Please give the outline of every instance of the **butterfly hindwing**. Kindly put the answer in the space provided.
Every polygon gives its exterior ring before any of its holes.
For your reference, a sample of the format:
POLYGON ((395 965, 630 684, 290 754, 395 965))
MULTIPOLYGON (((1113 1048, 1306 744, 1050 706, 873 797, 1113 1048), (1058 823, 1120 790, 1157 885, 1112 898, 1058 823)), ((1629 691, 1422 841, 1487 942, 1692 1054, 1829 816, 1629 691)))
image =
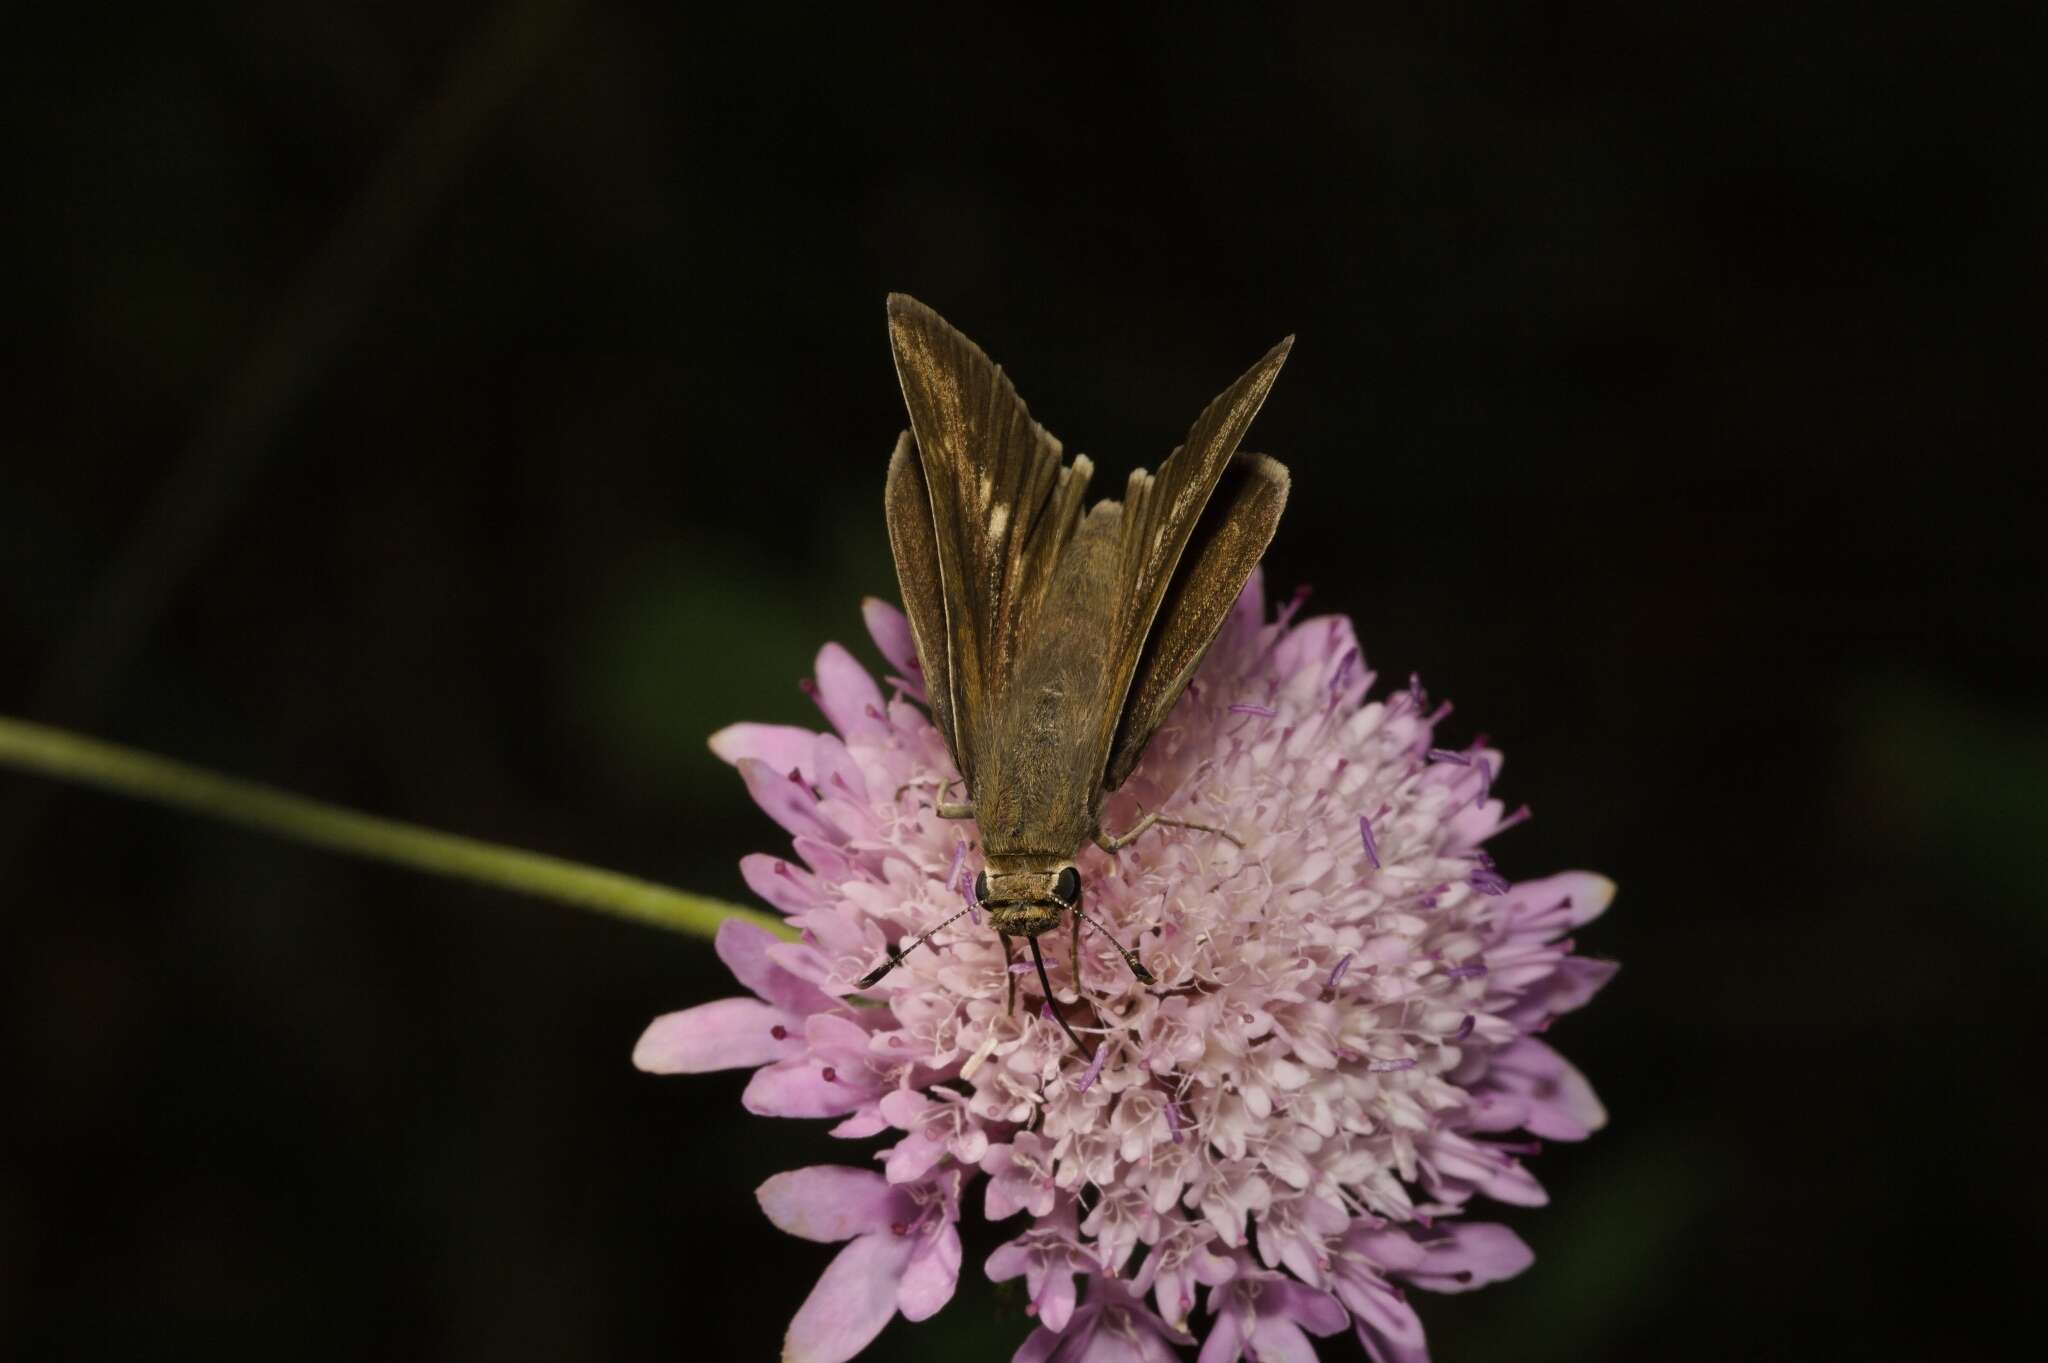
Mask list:
POLYGON ((1119 787, 1187 683, 1273 533, 1288 487, 1285 468, 1266 458, 1236 459, 1238 446, 1287 357, 1292 337, 1281 342, 1206 407, 1181 446, 1154 473, 1133 472, 1124 499, 1117 602, 1118 612, 1111 655, 1124 683, 1102 719, 1103 788, 1119 787))

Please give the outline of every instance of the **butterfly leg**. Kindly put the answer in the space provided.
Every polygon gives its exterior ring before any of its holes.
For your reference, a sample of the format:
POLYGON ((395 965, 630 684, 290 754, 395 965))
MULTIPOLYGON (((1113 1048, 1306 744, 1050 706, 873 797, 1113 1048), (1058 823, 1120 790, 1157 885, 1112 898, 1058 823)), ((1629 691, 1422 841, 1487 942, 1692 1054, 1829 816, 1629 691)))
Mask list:
POLYGON ((1007 982, 1006 1015, 1014 1012, 1016 992, 1016 974, 1010 970, 1012 947, 1012 938, 1007 934, 999 934, 1003 945, 1003 954, 1004 972, 1007 982))
POLYGON ((1105 852, 1113 854, 1131 843, 1155 825, 1183 828, 1211 833, 1222 837, 1239 848, 1243 848, 1243 842, 1227 830, 1218 827, 1164 817, 1155 812, 1145 814, 1131 828, 1121 835, 1108 835, 1098 830, 1094 840, 1105 852))
MULTIPOLYGON (((934 807, 938 817, 948 819, 964 819, 973 817, 973 806, 971 801, 957 802, 945 798, 954 786, 962 783, 956 778, 937 786, 934 807)), ((893 798, 899 801, 908 790, 930 784, 926 782, 910 782, 898 787, 893 798)))
POLYGON ((1072 913, 1072 937, 1070 957, 1072 964, 1077 1002, 1086 997, 1083 984, 1080 940, 1082 923, 1080 913, 1077 911, 1072 913))

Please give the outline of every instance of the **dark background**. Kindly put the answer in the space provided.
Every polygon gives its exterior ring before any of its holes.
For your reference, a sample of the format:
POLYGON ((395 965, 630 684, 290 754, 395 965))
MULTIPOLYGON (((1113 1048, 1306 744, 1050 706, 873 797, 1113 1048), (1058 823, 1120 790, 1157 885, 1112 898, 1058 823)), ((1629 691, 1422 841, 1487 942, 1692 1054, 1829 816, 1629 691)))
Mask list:
MULTIPOLYGON (((813 720, 796 682, 823 641, 861 638, 859 597, 894 591, 878 502, 900 410, 882 328, 887 289, 928 300, 1004 362, 1047 426, 1121 476, 1163 455, 1205 401, 1283 332, 1300 340, 1251 441, 1293 467, 1296 494, 1268 563, 1274 585, 1353 616, 1384 679, 1421 675, 1511 755, 1503 790, 1537 814, 1496 849, 1511 876, 1592 866, 1623 888, 1583 946, 1625 962, 1607 996, 1556 1034, 1613 1110, 1608 1132, 1539 1161, 1553 1206, 1508 1216, 1539 1254, 1520 1281, 1422 1305, 1439 1361, 2020 1358, 2048 1221, 2030 1058, 2048 930, 2039 852, 2048 802, 2038 390, 2045 148, 2032 35, 1965 7, 1909 15, 1849 4, 1737 20, 1719 6, 1545 6, 1414 17, 1097 15, 1068 27, 958 11, 932 16, 513 3, 35 7, 12 16, 0 82, 7 137, 5 484, 0 500, 0 706, 314 795, 742 899, 737 858, 782 843, 702 740, 733 719, 813 720)), ((24 1358, 765 1358, 832 1251, 774 1233, 750 1191, 778 1169, 864 1157, 814 1124, 747 1118, 740 1074, 654 1080, 627 1063, 650 1016, 732 991, 704 943, 332 857, 136 805, 0 773, 0 1355, 24 1358)), ((980 1277, 984 1231, 944 1316, 887 1332, 872 1357, 1005 1358, 1028 1323, 980 1277)))

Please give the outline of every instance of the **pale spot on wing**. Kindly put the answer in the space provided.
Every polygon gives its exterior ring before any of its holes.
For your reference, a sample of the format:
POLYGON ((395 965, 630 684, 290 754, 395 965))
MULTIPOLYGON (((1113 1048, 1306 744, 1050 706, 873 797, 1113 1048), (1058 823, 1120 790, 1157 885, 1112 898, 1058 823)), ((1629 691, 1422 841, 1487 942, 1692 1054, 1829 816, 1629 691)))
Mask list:
POLYGON ((1009 507, 1004 504, 995 506, 990 513, 988 521, 988 535, 991 540, 999 539, 1005 532, 1009 515, 1009 507))
POLYGON ((979 475, 977 492, 980 505, 987 506, 992 498, 992 479, 989 472, 985 471, 979 475))

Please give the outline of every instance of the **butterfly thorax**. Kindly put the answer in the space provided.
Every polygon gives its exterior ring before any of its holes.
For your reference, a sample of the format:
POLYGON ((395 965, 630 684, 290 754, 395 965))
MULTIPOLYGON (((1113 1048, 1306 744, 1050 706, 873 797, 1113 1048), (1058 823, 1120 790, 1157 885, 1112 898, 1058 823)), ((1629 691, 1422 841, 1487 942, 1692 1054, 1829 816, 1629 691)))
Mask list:
POLYGON ((1063 862, 1096 833, 1113 721, 1129 674, 1108 658, 1109 614, 1114 604, 1108 585, 1116 539, 1116 507, 1107 504, 1090 513, 1066 547, 1027 629, 1019 632, 1011 669, 996 704, 980 707, 985 731, 979 737, 973 796, 985 846, 991 857, 1051 848, 1063 862))

